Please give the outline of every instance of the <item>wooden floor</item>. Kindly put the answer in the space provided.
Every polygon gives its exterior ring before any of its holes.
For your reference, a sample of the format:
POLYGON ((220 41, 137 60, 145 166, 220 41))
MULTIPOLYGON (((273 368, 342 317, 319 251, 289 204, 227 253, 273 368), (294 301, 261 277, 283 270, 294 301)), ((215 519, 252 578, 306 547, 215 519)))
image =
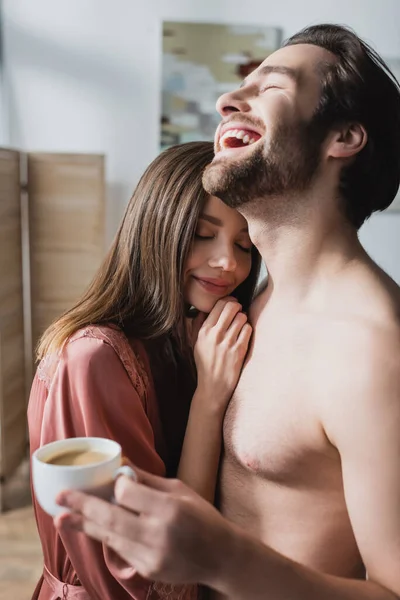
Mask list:
POLYGON ((30 496, 28 464, 24 463, 10 482, 6 484, 5 495, 6 512, 0 514, 0 600, 30 600, 35 587, 43 568, 42 553, 32 509, 30 496))

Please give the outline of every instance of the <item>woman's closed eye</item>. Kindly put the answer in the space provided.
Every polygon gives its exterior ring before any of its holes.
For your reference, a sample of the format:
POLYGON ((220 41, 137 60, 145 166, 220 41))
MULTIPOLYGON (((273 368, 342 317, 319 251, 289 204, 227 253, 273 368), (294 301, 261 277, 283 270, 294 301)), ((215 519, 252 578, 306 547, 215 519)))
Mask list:
MULTIPOLYGON (((215 239, 215 235, 211 234, 206 235, 197 233, 195 233, 195 239, 200 240, 206 241, 207 240, 211 240, 215 239)), ((246 253, 251 253, 252 246, 248 247, 243 244, 239 242, 235 242, 236 247, 237 247, 242 251, 246 253)))
POLYGON ((198 233, 195 233, 195 239, 203 240, 207 240, 214 239, 215 236, 210 234, 208 235, 202 235, 198 233))
POLYGON ((237 247, 244 252, 248 254, 249 253, 251 253, 252 247, 247 247, 241 244, 237 243, 236 242, 237 247))

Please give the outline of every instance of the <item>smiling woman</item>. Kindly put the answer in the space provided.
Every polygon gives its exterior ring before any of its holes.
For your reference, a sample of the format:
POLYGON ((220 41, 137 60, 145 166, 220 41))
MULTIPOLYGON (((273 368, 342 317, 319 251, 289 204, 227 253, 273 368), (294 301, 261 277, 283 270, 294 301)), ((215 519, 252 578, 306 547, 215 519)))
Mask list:
POLYGON ((192 248, 185 267, 185 300, 204 312, 209 313, 216 299, 232 294, 240 281, 244 281, 250 272, 252 260, 251 256, 252 246, 246 221, 238 212, 234 211, 225 205, 217 198, 210 196, 206 201, 198 220, 192 248))
MULTIPOLYGON (((39 346, 40 363, 32 388, 28 412, 31 453, 44 444, 70 437, 105 437, 118 442, 127 461, 159 475, 175 475, 179 469, 179 476, 209 501, 213 501, 220 451, 223 415, 238 378, 252 333, 246 317, 258 277, 260 257, 249 239, 246 222, 240 214, 205 192, 202 186, 202 173, 213 158, 213 143, 199 142, 172 147, 157 157, 143 175, 133 195, 113 244, 91 285, 78 303, 54 323, 44 335, 39 346), (196 307, 198 316, 189 320, 189 308, 196 307)), ((196 597, 196 588, 181 586, 175 590, 154 585, 107 550, 72 532, 57 533, 51 520, 43 511, 34 496, 35 511, 45 559, 44 573, 37 587, 34 599, 52 600, 67 591, 81 600, 102 598, 190 600, 196 597)))

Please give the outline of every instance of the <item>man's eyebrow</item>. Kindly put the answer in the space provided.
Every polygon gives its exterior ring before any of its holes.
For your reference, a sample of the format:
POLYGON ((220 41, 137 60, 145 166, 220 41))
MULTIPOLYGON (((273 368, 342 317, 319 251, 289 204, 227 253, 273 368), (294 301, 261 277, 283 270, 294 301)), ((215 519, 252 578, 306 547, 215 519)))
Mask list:
MULTIPOLYGON (((276 65, 266 65, 257 69, 257 70, 250 74, 250 77, 256 75, 261 77, 272 73, 276 73, 284 75, 292 79, 296 83, 298 83, 300 79, 300 74, 298 70, 289 67, 276 65)), ((247 77, 242 83, 240 87, 241 88, 249 82, 247 77)))

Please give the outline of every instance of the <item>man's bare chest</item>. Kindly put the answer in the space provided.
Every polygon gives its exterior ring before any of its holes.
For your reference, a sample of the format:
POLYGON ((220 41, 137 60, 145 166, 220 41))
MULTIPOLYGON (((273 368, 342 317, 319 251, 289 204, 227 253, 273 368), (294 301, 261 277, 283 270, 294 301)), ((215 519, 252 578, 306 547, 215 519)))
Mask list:
POLYGON ((268 344, 255 344, 245 365, 239 382, 226 414, 224 425, 224 441, 225 459, 263 478, 280 483, 297 485, 299 481, 311 480, 315 469, 321 470, 322 464, 336 458, 335 450, 331 447, 324 434, 318 412, 318 401, 323 401, 324 387, 323 382, 327 375, 323 366, 313 354, 310 348, 303 347, 303 342, 295 337, 284 339, 277 337, 268 344))

